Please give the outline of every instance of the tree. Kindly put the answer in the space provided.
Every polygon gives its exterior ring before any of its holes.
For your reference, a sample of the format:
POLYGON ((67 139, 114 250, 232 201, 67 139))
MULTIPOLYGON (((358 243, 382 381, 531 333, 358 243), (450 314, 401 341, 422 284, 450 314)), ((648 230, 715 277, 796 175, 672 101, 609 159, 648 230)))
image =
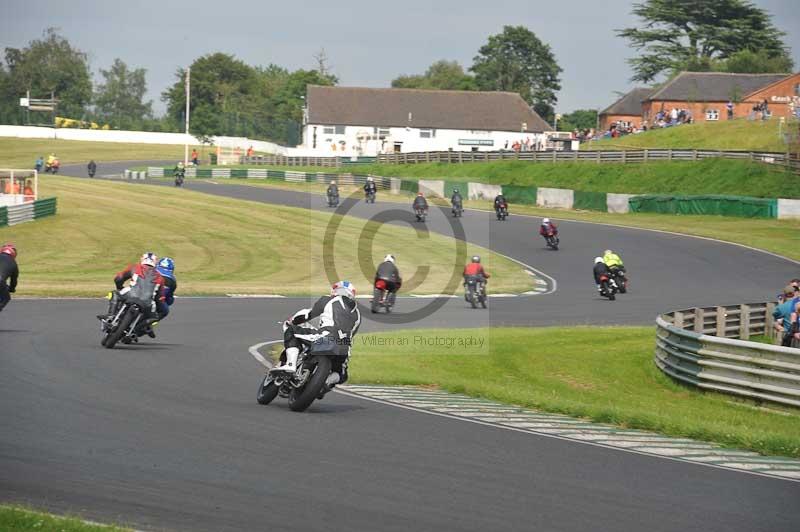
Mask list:
POLYGON ((522 26, 505 26, 501 34, 490 36, 487 43, 481 47, 470 70, 475 73, 476 84, 479 90, 486 90, 518 92, 546 121, 551 122, 554 115, 554 107, 557 101, 556 93, 561 88, 559 74, 563 71, 558 65, 549 45, 543 43, 533 32, 522 26))
POLYGON ((152 102, 143 102, 146 91, 145 68, 130 70, 122 60, 116 59, 109 70, 99 70, 105 82, 97 87, 94 100, 98 119, 106 122, 120 129, 127 129, 138 126, 145 120, 152 116, 152 102))
POLYGON ((733 54, 721 64, 719 70, 732 73, 790 73, 793 69, 793 60, 787 55, 778 55, 771 58, 766 50, 760 50, 756 52, 746 49, 733 54))
POLYGON ((571 131, 595 128, 597 124, 598 111, 594 109, 590 110, 577 110, 563 115, 561 120, 558 124, 560 131, 571 131))
POLYGON ((453 90, 476 90, 474 78, 465 72, 462 66, 456 61, 439 60, 431 65, 423 75, 406 75, 400 76, 392 81, 392 87, 397 88, 407 88, 453 90))
POLYGON ((687 69, 710 70, 714 68, 714 61, 725 60, 744 50, 763 54, 769 60, 790 61, 788 52, 782 40, 785 34, 773 26, 767 13, 746 0, 647 0, 633 5, 633 13, 642 20, 641 28, 629 28, 617 30, 617 35, 629 40, 632 47, 641 51, 640 56, 628 60, 634 71, 633 81, 649 82, 662 74, 687 69))
MULTIPOLYGON (((49 98, 52 93, 59 100, 57 112, 61 115, 78 119, 82 118, 91 99, 92 90, 88 60, 86 54, 72 47, 66 39, 58 34, 54 28, 48 28, 40 39, 31 41, 27 47, 22 49, 5 48, 5 73, 0 75, 3 79, 4 103, 8 105, 17 106, 20 98, 30 91, 32 98, 49 98), (10 102, 5 98, 11 98, 10 102)), ((7 110, 4 115, 9 116, 7 110)))

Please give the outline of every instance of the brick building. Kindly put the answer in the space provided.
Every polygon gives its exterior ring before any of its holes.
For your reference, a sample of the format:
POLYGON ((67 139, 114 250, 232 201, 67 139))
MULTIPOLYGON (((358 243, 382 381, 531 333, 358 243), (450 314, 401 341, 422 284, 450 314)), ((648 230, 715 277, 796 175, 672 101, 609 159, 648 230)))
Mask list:
POLYGON ((599 113, 599 127, 601 131, 608 130, 611 124, 620 123, 626 127, 633 127, 640 129, 642 125, 642 102, 653 92, 653 88, 635 88, 623 96, 618 100, 599 113))
POLYGON ((708 72, 683 72, 643 99, 642 105, 642 118, 650 124, 659 111, 669 112, 673 108, 689 110, 695 122, 728 120, 726 105, 729 101, 733 103, 733 119, 751 116, 755 105, 766 101, 769 112, 773 117, 788 117, 793 115, 800 106, 800 73, 790 74, 739 74, 708 72))

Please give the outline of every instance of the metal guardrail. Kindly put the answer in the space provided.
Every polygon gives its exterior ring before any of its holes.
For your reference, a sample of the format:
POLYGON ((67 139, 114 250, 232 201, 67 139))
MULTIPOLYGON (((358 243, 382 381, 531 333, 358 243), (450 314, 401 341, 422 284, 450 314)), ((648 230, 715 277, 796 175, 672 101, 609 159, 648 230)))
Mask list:
POLYGON ((657 317, 656 345, 654 361, 661 371, 678 381, 701 388, 766 401, 800 407, 800 349, 746 341, 753 335, 772 336, 774 302, 731 306, 688 309, 668 313, 657 317))
POLYGON ((7 207, 7 211, 8 225, 11 226, 33 220, 34 218, 34 208, 33 203, 25 203, 27 204, 17 205, 7 207))
POLYGON ((349 165, 376 163, 381 164, 461 163, 469 163, 514 160, 538 162, 644 163, 654 161, 695 161, 712 158, 718 158, 753 161, 780 166, 800 173, 800 159, 784 153, 740 151, 681 149, 641 149, 643 150, 547 151, 454 151, 399 153, 381 154, 374 158, 360 158, 354 161, 346 157, 294 157, 275 155, 242 157, 241 163, 259 165, 339 167, 349 165))

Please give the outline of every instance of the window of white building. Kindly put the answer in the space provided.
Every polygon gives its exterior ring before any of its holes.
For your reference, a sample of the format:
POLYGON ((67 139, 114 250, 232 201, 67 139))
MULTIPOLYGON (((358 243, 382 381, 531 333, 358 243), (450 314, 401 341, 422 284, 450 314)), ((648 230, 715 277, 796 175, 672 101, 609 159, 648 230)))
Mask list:
POLYGON ((705 112, 705 116, 707 121, 715 121, 719 120, 719 111, 716 109, 707 109, 705 112))
POLYGON ((335 128, 333 127, 324 127, 323 132, 324 134, 329 135, 333 135, 335 132, 335 128))
POLYGON ((390 136, 390 129, 388 128, 382 128, 374 127, 373 132, 377 135, 379 139, 384 139, 389 136, 390 136))
POLYGON ((335 134, 340 135, 344 135, 345 133, 345 126, 337 126, 339 125, 335 126, 335 134))
POLYGON ((420 129, 420 130, 419 134, 420 138, 435 138, 435 129, 420 129))

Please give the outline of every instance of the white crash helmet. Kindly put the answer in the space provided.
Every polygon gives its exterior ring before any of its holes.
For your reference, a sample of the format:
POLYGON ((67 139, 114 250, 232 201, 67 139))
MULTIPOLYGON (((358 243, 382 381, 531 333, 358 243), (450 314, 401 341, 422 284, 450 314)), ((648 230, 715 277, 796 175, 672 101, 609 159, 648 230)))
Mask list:
POLYGON ((350 299, 355 299, 356 295, 356 290, 353 284, 346 280, 344 281, 340 281, 332 285, 331 296, 341 296, 346 297, 350 299))
POLYGON ((595 264, 602 263, 604 262, 602 258, 603 257, 596 257, 594 260, 594 262, 595 264))
POLYGON ((330 185, 336 185, 336 181, 334 180, 333 179, 330 183, 330 185))
POLYGON ((387 254, 382 261, 387 262, 395 263, 395 259, 394 255, 390 254, 387 254))
POLYGON ((155 268, 158 258, 156 254, 152 252, 145 252, 142 256, 140 260, 140 264, 150 266, 155 268))
POLYGON ((550 223, 550 219, 548 218, 544 218, 542 221, 542 225, 545 225, 550 223))
POLYGON ((368 176, 367 179, 368 182, 372 182, 374 180, 372 176, 368 176))

